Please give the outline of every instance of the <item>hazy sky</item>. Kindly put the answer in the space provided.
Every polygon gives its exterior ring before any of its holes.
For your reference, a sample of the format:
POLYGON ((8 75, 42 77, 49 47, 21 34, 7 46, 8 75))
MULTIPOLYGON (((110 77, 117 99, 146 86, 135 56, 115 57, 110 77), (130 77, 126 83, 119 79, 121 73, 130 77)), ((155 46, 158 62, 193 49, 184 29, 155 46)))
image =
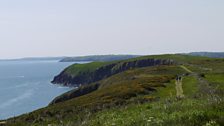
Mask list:
POLYGON ((0 0, 0 58, 12 58, 36 56, 72 56, 81 55, 104 54, 145 54, 168 53, 198 51, 224 51, 224 0, 0 0))

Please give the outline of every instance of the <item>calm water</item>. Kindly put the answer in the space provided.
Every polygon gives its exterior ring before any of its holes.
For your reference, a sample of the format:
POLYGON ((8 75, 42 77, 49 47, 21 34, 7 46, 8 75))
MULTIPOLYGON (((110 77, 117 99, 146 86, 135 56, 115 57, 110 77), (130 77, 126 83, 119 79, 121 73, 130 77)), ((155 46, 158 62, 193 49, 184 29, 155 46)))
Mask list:
POLYGON ((56 61, 0 61, 0 119, 4 119, 32 111, 45 106, 55 97, 67 91, 71 90, 71 88, 63 87, 56 85, 52 85, 50 82, 53 78, 56 75, 60 72, 66 67, 73 63, 60 63, 56 61))

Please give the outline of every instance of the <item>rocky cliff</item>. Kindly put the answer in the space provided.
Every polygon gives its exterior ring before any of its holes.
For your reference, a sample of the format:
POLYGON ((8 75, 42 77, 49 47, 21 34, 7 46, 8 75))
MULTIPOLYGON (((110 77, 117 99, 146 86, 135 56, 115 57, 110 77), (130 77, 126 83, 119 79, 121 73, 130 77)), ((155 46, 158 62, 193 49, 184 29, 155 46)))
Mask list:
MULTIPOLYGON (((68 69, 66 69, 63 71, 53 79, 52 83, 55 84, 61 84, 65 86, 76 86, 88 84, 102 79, 110 76, 124 71, 130 69, 145 67, 151 66, 162 65, 170 65, 174 64, 174 61, 170 59, 138 59, 140 60, 120 61, 101 66, 92 71, 78 72, 80 73, 75 75, 69 74, 67 73, 68 69)), ((75 71, 74 69, 73 71, 75 71)))

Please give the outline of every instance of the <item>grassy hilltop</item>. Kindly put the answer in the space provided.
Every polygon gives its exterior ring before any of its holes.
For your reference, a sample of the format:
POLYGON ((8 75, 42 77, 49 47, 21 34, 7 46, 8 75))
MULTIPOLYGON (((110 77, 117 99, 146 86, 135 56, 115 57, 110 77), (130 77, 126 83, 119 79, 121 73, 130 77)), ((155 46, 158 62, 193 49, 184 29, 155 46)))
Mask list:
POLYGON ((139 126, 181 125, 191 126, 198 125, 215 126, 224 125, 224 59, 220 59, 182 55, 156 55, 152 56, 145 56, 126 60, 107 62, 96 62, 85 64, 75 64, 65 69, 60 75, 60 82, 67 83, 69 78, 69 84, 75 84, 74 80, 79 80, 83 85, 77 89, 75 89, 55 98, 49 106, 24 115, 3 121, 4 125, 15 126, 45 125, 58 126, 64 125, 67 126, 139 126), (184 97, 180 98, 176 97, 176 90, 175 79, 176 75, 182 75, 182 85, 184 97), (101 71, 105 76, 95 74, 101 71), (88 80, 84 81, 82 77, 88 80))

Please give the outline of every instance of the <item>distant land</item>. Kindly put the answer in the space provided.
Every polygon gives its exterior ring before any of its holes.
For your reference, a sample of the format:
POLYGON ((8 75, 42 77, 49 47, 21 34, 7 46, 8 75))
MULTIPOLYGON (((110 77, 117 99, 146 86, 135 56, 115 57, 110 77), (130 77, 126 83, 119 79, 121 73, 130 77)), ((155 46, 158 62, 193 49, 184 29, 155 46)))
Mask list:
MULTIPOLYGON (((124 60, 132 58, 134 58, 139 57, 144 55, 89 55, 87 56, 81 56, 69 57, 65 57, 59 61, 62 62, 70 62, 87 61, 111 61, 120 60, 124 60)), ((224 58, 224 52, 192 52, 188 53, 183 53, 187 55, 197 56, 201 56, 213 58, 224 58)))
POLYGON ((0 59, 0 61, 34 61, 47 60, 58 60, 58 61, 66 57, 25 57, 25 58, 11 59, 0 59))
POLYGON ((69 57, 63 58, 63 59, 59 61, 61 62, 70 62, 85 61, 110 61, 121 60, 125 60, 127 59, 139 57, 141 55, 90 55, 89 56, 85 56, 69 57))
MULTIPOLYGON (((90 61, 98 61, 102 62, 109 61, 124 60, 139 57, 145 55, 121 55, 123 54, 114 55, 110 54, 112 55, 95 55, 79 56, 67 57, 67 56, 49 57, 28 57, 13 59, 0 59, 0 61, 32 61, 49 60, 58 60, 60 62, 73 62, 90 61)), ((212 58, 224 58, 224 52, 192 52, 188 53, 180 53, 182 54, 194 56, 202 56, 212 58)))
POLYGON ((224 58, 224 52, 192 52, 187 54, 190 54, 188 55, 197 56, 203 56, 213 58, 224 58))

